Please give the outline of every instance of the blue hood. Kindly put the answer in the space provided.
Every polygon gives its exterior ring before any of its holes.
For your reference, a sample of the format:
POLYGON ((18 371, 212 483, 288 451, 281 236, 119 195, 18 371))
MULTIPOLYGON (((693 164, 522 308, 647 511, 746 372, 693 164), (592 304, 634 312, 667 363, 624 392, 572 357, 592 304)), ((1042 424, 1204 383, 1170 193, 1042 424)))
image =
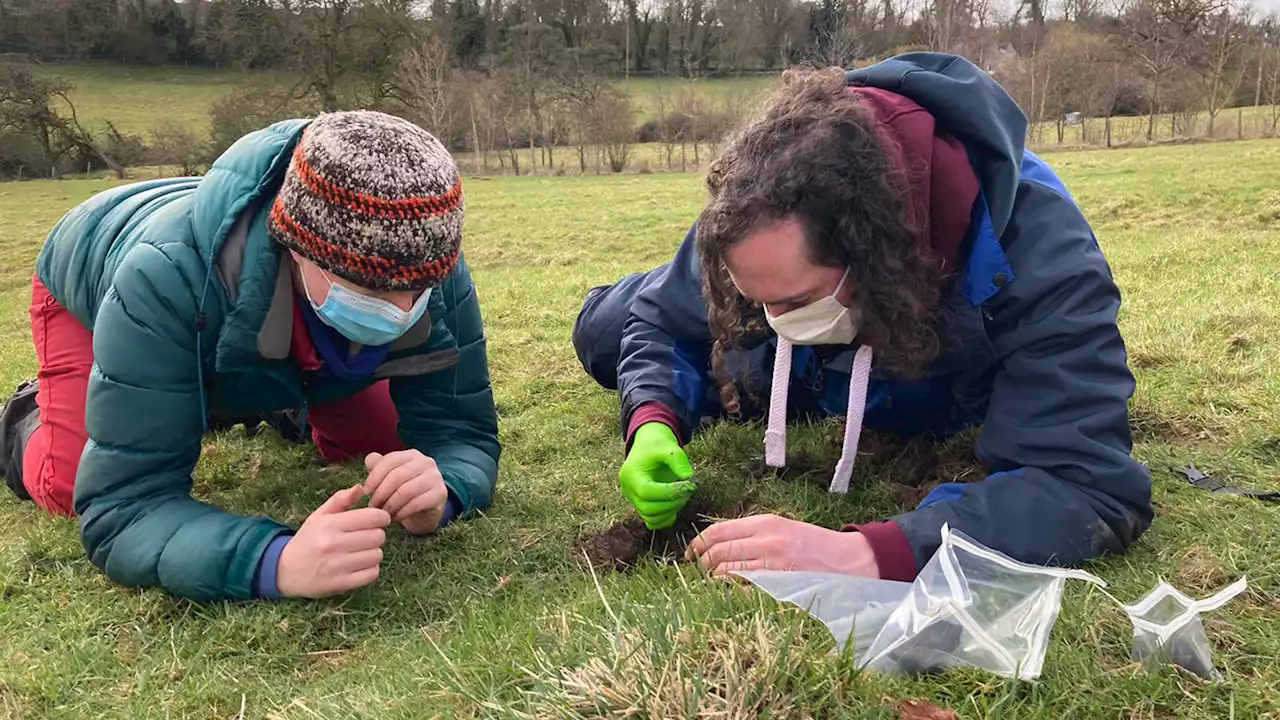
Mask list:
POLYGON ((847 72, 849 85, 873 87, 893 92, 913 100, 934 116, 940 128, 963 144, 982 187, 996 235, 1002 236, 1012 214, 1024 152, 1027 123, 1025 115, 1004 89, 987 74, 965 58, 942 53, 919 52, 900 55, 862 69, 847 72))

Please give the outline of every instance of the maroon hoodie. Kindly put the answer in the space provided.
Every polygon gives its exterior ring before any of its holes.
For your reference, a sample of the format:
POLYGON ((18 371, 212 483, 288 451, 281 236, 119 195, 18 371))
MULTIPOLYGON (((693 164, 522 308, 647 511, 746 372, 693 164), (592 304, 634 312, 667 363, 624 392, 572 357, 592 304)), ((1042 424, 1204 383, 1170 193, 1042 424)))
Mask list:
MULTIPOLYGON (((905 172, 911 195, 909 210, 913 224, 921 226, 933 249, 942 259, 948 276, 955 273, 960 248, 969 230, 971 212, 979 191, 979 182, 961 143, 939 132, 933 116, 912 100, 884 89, 860 87, 851 90, 876 119, 882 136, 900 171, 905 172)), ((914 580, 917 570, 913 552, 904 532, 892 520, 862 525, 846 525, 845 530, 862 532, 870 543, 883 579, 905 581, 914 580)))
MULTIPOLYGON (((979 191, 979 183, 962 144, 940 132, 932 115, 914 101, 892 92, 878 88, 859 87, 851 89, 874 118, 882 138, 909 191, 909 219, 922 233, 943 262, 948 276, 955 274, 960 249, 969 229, 971 212, 979 191)), ((914 555, 905 535, 895 523, 888 521, 861 525, 848 525, 845 530, 862 532, 872 546, 882 579, 911 581, 917 573, 914 555)), ((681 437, 675 413, 661 403, 651 402, 638 407, 628 422, 627 441, 628 447, 637 428, 649 422, 663 422, 681 437)))

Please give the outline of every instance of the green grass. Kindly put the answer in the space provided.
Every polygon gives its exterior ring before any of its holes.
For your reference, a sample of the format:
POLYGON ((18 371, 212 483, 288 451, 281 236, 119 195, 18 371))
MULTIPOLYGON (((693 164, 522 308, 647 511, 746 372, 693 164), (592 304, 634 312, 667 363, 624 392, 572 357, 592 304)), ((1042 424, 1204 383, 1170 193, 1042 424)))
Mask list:
MULTIPOLYGON (((334 601, 196 606, 161 593, 116 588, 86 561, 73 523, 48 518, 0 492, 0 717, 240 717, 268 718, 423 717, 696 717, 760 717, 893 718, 898 697, 925 697, 970 718, 1254 718, 1276 713, 1280 687, 1280 509, 1248 500, 1210 496, 1181 483, 1169 467, 1189 462, 1245 486, 1280 489, 1280 200, 1280 143, 1250 142, 1049 156, 1093 222, 1125 294, 1122 322, 1139 382, 1134 408, 1138 455, 1153 470, 1158 519, 1130 554, 1089 564, 1122 599, 1135 599, 1163 577, 1192 594, 1207 593, 1247 573, 1252 589, 1205 621, 1225 682, 1210 685, 1167 668, 1148 670, 1129 663, 1130 626, 1102 594, 1079 585, 1068 588, 1040 683, 1018 683, 967 670, 924 681, 857 674, 838 656, 821 626, 748 590, 704 579, 692 568, 648 564, 633 574, 592 577, 572 554, 576 538, 631 515, 615 486, 620 453, 616 398, 585 379, 572 353, 569 330, 586 289, 669 259, 704 196, 693 175, 468 180, 467 249, 483 303, 505 448, 497 500, 489 513, 425 541, 392 532, 382 578, 375 586, 334 601)), ((231 509, 298 522, 329 492, 361 478, 356 468, 324 469, 310 450, 235 431, 208 439, 197 475, 197 494, 231 509)), ((717 425, 691 446, 702 492, 722 499, 748 492, 769 509, 827 525, 872 519, 896 508, 883 483, 893 478, 873 459, 862 464, 849 497, 830 497, 809 483, 758 478, 762 428, 717 425)), ((6 391, 35 370, 26 316, 31 266, 44 234, 66 209, 113 183, 103 180, 0 184, 0 388, 6 391)), ((832 456, 825 426, 793 432, 795 441, 832 456)))
MULTIPOLYGON (((109 120, 122 132, 146 135, 162 116, 207 132, 211 104, 253 80, 254 74, 236 71, 178 67, 136 67, 105 63, 48 64, 42 68, 46 74, 64 79, 74 87, 71 96, 81 120, 92 130, 103 130, 109 120)), ((618 83, 631 97, 638 123, 657 118, 659 97, 664 99, 667 114, 671 113, 684 88, 693 87, 714 110, 750 108, 750 103, 762 97, 776 82, 775 78, 751 76, 738 79, 703 79, 692 82, 684 79, 632 78, 618 83)))
POLYGON ((631 78, 619 84, 629 95, 639 120, 645 121, 659 118, 659 109, 665 109, 666 114, 671 114, 682 93, 689 89, 699 94, 712 110, 718 112, 729 112, 736 115, 748 112, 778 84, 777 76, 765 75, 734 78, 708 78, 693 80, 678 78, 659 78, 653 77, 631 78))
POLYGON ((136 67, 102 63, 48 65, 44 67, 45 73, 64 79, 74 87, 70 95, 80 119, 90 131, 103 131, 109 121, 123 133, 147 135, 160 119, 172 120, 188 126, 203 134, 208 132, 210 105, 245 84, 250 76, 240 72, 178 67, 136 67))

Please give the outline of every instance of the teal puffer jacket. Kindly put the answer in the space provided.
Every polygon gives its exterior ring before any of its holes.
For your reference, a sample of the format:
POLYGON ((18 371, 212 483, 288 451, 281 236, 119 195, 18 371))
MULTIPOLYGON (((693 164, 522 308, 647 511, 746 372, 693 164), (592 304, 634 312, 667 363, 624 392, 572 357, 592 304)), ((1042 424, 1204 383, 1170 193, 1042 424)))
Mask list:
POLYGON ((294 300, 289 255, 267 235, 266 216, 306 120, 282 122, 242 138, 217 161, 206 176, 137 183, 104 192, 71 211, 53 230, 38 260, 37 275, 57 300, 94 334, 95 363, 88 388, 86 423, 89 437, 73 494, 82 537, 91 561, 115 581, 130 586, 159 586, 198 601, 251 598, 254 573, 269 542, 290 528, 267 518, 240 517, 192 498, 192 472, 199 458, 206 419, 318 405, 353 395, 376 381, 388 377, 403 443, 434 458, 448 486, 468 511, 486 509, 492 498, 500 452, 479 304, 465 259, 431 298, 426 317, 393 345, 384 363, 369 380, 304 379, 290 353, 294 300))

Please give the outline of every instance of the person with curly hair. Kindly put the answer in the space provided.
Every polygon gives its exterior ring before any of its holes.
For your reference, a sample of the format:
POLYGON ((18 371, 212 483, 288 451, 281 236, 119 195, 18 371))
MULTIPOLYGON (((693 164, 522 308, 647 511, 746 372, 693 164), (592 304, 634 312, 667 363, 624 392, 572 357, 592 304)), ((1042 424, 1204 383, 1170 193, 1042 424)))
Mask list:
POLYGON ((980 425, 975 454, 991 474, 978 483, 939 485, 913 509, 890 519, 832 530, 767 514, 722 522, 705 530, 689 551, 716 574, 753 569, 812 570, 909 581, 936 551, 944 523, 1021 561, 1070 565, 1127 548, 1152 522, 1150 475, 1133 457, 1127 405, 1135 386, 1117 320, 1121 297, 1097 240, 1069 191, 1044 161, 1023 147, 1028 122, 1013 100, 992 78, 962 57, 913 52, 849 73, 835 69, 791 71, 758 116, 730 137, 707 177, 709 200, 671 263, 589 292, 574 329, 574 346, 585 369, 601 386, 619 391, 627 455, 619 473, 621 489, 651 529, 669 527, 695 490, 692 468, 682 446, 707 418, 766 419, 765 460, 772 467, 785 465, 787 420, 828 416, 846 417, 843 447, 830 490, 847 492, 862 428, 941 439, 980 425))

